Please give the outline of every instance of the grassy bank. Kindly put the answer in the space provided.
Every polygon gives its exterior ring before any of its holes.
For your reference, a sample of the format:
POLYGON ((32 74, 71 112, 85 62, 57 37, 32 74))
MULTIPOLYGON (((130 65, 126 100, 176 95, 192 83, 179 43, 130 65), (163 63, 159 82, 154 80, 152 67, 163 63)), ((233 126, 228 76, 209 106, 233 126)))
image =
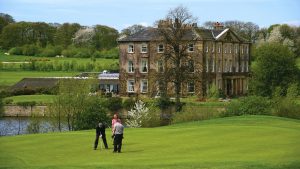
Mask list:
POLYGON ((264 116, 244 116, 240 117, 223 118, 190 123, 185 123, 164 127, 155 128, 125 129, 123 153, 119 154, 113 154, 112 149, 111 140, 108 136, 110 150, 92 150, 95 130, 62 133, 40 134, 9 137, 0 137, 0 168, 103 168, 107 169, 112 168, 131 168, 135 169, 154 168, 173 168, 177 169, 188 168, 241 169, 279 169, 288 168, 292 169, 300 167, 300 121, 284 118, 264 116))
POLYGON ((18 102, 23 102, 34 101, 40 104, 51 103, 52 103, 54 98, 55 98, 55 95, 21 95, 19 96, 14 96, 5 98, 4 101, 9 99, 13 100, 12 104, 14 104, 18 102))
POLYGON ((59 72, 55 71, 51 72, 47 72, 29 71, 0 71, 0 86, 9 86, 14 84, 24 78, 37 77, 56 77, 73 76, 80 74, 77 72, 59 72))

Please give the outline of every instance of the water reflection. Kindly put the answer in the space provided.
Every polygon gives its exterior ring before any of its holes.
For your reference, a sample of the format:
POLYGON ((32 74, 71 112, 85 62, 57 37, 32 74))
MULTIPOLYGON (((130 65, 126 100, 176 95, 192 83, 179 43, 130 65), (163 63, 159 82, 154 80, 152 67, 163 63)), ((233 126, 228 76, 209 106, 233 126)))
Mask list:
MULTIPOLYGON (((22 134, 28 134, 27 128, 33 119, 32 117, 2 117, 4 118, 0 118, 0 136, 8 136, 22 134)), ((39 133, 44 133, 58 131, 58 129, 59 128, 55 127, 55 122, 50 118, 39 117, 34 120, 38 120, 39 124, 39 133)), ((62 126, 62 131, 68 131, 66 123, 63 123, 62 126)))

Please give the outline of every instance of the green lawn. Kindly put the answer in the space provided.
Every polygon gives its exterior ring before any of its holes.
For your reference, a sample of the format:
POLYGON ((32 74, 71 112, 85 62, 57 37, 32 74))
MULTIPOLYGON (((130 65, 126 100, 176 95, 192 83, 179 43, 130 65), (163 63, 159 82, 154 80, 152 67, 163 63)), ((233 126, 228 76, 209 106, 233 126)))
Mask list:
POLYGON ((55 71, 51 72, 47 72, 29 71, 0 71, 0 86, 7 86, 12 85, 24 78, 35 77, 58 77, 69 76, 73 76, 79 74, 78 72, 57 72, 55 71))
POLYGON ((18 96, 14 96, 5 98, 4 100, 12 99, 13 101, 13 103, 29 101, 34 101, 38 103, 52 103, 54 98, 55 98, 55 95, 22 95, 18 96))
MULTIPOLYGON (((30 59, 34 59, 43 60, 48 59, 51 61, 73 61, 73 60, 79 63, 84 63, 91 62, 91 59, 89 58, 65 58, 47 57, 37 57, 33 56, 15 55, 4 55, 4 53, 0 52, 0 62, 19 62, 30 61, 30 59)), ((106 64, 110 64, 117 63, 118 61, 118 59, 111 59, 97 58, 96 61, 99 62, 100 62, 106 65, 106 64)))
POLYGON ((6 137, 0 137, 0 168, 99 168, 108 169, 112 168, 125 169, 146 169, 161 168, 190 169, 194 168, 217 169, 293 169, 300 168, 300 121, 296 120, 269 116, 242 116, 216 119, 189 123, 185 123, 164 127, 155 128, 125 129, 123 151, 121 154, 112 154, 110 134, 108 134, 109 150, 99 150, 95 151, 92 149, 95 134, 95 130, 60 133, 56 133, 29 135, 6 137))

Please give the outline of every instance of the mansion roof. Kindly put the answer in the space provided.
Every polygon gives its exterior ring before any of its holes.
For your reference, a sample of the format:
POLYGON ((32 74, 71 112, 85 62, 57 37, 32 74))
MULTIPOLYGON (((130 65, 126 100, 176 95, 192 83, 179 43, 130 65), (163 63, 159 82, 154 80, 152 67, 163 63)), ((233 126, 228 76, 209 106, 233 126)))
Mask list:
MULTIPOLYGON (((186 35, 184 35, 183 39, 190 40, 199 40, 220 41, 232 41, 237 42, 250 43, 244 39, 240 37, 234 32, 228 28, 226 29, 212 29, 194 28, 190 28, 186 33, 186 35)), ((141 42, 158 41, 163 39, 160 35, 158 28, 147 28, 145 29, 140 31, 132 35, 127 36, 123 37, 120 37, 117 41, 121 43, 124 42, 141 42)))

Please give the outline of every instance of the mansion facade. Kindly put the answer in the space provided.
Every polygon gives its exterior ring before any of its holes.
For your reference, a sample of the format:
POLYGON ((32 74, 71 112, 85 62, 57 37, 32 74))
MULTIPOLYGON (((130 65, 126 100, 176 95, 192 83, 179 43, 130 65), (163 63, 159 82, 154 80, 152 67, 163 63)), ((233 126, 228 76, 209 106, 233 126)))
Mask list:
MULTIPOLYGON (((197 80, 183 84, 181 88, 181 94, 183 97, 189 95, 196 95, 199 97, 205 97, 210 87, 214 84, 217 88, 222 90, 226 96, 241 95, 246 93, 248 88, 248 84, 250 57, 250 47, 251 43, 246 41, 240 37, 229 28, 225 29, 218 23, 214 29, 207 29, 199 28, 194 24, 190 26, 187 37, 190 42, 187 52, 193 59, 195 69, 201 69, 201 73, 199 73, 197 80)), ((119 65, 120 65, 119 84, 119 93, 121 96, 140 95, 145 95, 149 97, 153 97, 159 95, 159 90, 157 78, 159 72, 163 72, 164 66, 161 60, 165 50, 165 45, 162 40, 157 28, 148 28, 132 35, 118 39, 120 56, 119 65)), ((168 83, 167 92, 172 96, 175 92, 174 85, 168 83)))

